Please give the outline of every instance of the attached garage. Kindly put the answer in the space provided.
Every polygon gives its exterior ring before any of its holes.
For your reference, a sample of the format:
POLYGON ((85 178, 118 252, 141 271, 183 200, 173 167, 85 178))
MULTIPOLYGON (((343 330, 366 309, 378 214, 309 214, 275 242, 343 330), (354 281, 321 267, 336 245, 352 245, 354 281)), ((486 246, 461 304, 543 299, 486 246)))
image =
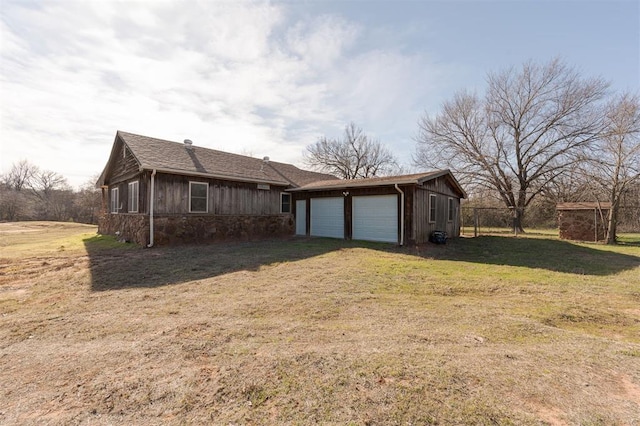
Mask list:
POLYGON ((310 236, 316 236, 338 238, 344 238, 344 197, 329 197, 327 198, 312 198, 310 201, 310 236))
POLYGON ((354 196, 352 199, 352 222, 353 220, 352 238, 356 240, 362 240, 398 243, 398 195, 379 195, 377 196, 354 196))
POLYGON ((385 242, 402 245, 427 243, 433 232, 442 232, 451 238, 460 236, 460 200, 467 195, 449 170, 438 170, 429 172, 407 175, 347 180, 317 181, 295 188, 287 189, 296 201, 296 233, 303 236, 302 231, 306 225, 306 235, 348 239, 385 242))

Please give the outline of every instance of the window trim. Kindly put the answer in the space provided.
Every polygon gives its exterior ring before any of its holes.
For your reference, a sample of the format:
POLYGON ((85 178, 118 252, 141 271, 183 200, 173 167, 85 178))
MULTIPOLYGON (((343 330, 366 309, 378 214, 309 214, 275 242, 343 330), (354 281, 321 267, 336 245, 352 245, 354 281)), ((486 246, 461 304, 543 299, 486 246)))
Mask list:
POLYGON ((435 194, 429 194, 429 201, 428 222, 431 223, 435 223, 437 219, 437 195, 435 194), (432 219, 432 211, 434 216, 432 219))
MULTIPOLYGON (((209 182, 193 181, 189 181, 189 213, 208 213, 209 186, 209 182), (205 185, 206 187, 205 204, 205 210, 203 211, 193 211, 192 206, 192 200, 193 202, 192 193, 192 188, 194 184, 197 185, 205 185)), ((203 197, 197 197, 201 199, 203 197)))
POLYGON ((139 180, 128 182, 128 213, 139 213, 139 180), (132 187, 135 186, 135 200, 133 196, 132 187), (135 201, 135 210, 132 209, 132 201, 135 201))
POLYGON ((280 194, 280 213, 283 214, 291 214, 292 212, 292 197, 290 193, 282 192, 280 194), (284 211, 283 208, 283 199, 287 195, 289 199, 288 204, 288 211, 284 211))
POLYGON ((452 197, 448 197, 447 206, 447 218, 448 222, 453 222, 454 218, 454 204, 453 199, 452 197))
POLYGON ((119 210, 119 187, 115 187, 111 188, 110 210, 110 213, 114 214, 118 214, 119 210))

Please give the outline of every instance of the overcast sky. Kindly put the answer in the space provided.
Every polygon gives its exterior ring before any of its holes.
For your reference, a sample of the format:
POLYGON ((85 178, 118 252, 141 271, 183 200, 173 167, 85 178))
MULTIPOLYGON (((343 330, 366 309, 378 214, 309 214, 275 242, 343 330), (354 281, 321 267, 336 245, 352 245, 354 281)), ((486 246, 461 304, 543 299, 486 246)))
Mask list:
POLYGON ((640 90, 640 4, 639 0, 581 1, 508 0, 398 1, 294 1, 252 2, 220 1, 1 1, 0 80, 0 174, 22 159, 64 175, 76 188, 104 169, 117 129, 178 142, 188 137, 196 145, 302 165, 302 152, 321 136, 340 137, 346 124, 351 120, 392 149, 402 162, 410 165, 418 119, 423 113, 437 113, 442 102, 461 89, 483 91, 486 73, 532 61, 545 62, 558 56, 588 77, 602 77, 612 82, 612 91, 640 90))

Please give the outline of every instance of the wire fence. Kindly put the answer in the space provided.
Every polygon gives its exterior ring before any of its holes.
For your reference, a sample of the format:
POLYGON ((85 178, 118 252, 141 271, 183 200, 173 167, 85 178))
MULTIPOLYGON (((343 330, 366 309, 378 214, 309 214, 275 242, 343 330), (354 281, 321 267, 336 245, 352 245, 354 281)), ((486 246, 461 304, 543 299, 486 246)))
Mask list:
POLYGON ((517 235, 517 229, 515 225, 513 209, 493 207, 463 207, 461 210, 461 235, 466 236, 474 236, 494 234, 506 234, 517 235))
MULTIPOLYGON (((461 235, 467 237, 471 236, 490 235, 518 235, 518 231, 515 226, 514 210, 503 207, 463 207, 461 209, 461 235)), ((633 233, 640 232, 640 207, 634 205, 632 206, 621 206, 619 213, 617 232, 633 233)), ((547 219, 544 223, 538 224, 530 224, 526 217, 524 225, 525 229, 531 228, 540 229, 557 229, 557 224, 554 219, 551 220, 547 219)))

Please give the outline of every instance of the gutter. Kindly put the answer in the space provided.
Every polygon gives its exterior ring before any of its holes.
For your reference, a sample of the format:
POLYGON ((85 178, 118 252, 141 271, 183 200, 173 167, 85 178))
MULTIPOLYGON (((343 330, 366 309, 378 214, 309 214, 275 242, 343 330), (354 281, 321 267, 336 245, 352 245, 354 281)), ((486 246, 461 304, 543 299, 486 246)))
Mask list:
POLYGON ((150 224, 150 241, 147 247, 149 248, 153 247, 154 243, 154 209, 155 181, 156 169, 153 169, 151 176, 150 195, 150 204, 149 208, 150 224))
POLYGON ((397 183, 394 185, 396 190, 401 194, 401 231, 400 242, 400 246, 404 245, 405 226, 404 217, 405 194, 401 189, 400 189, 397 183))

